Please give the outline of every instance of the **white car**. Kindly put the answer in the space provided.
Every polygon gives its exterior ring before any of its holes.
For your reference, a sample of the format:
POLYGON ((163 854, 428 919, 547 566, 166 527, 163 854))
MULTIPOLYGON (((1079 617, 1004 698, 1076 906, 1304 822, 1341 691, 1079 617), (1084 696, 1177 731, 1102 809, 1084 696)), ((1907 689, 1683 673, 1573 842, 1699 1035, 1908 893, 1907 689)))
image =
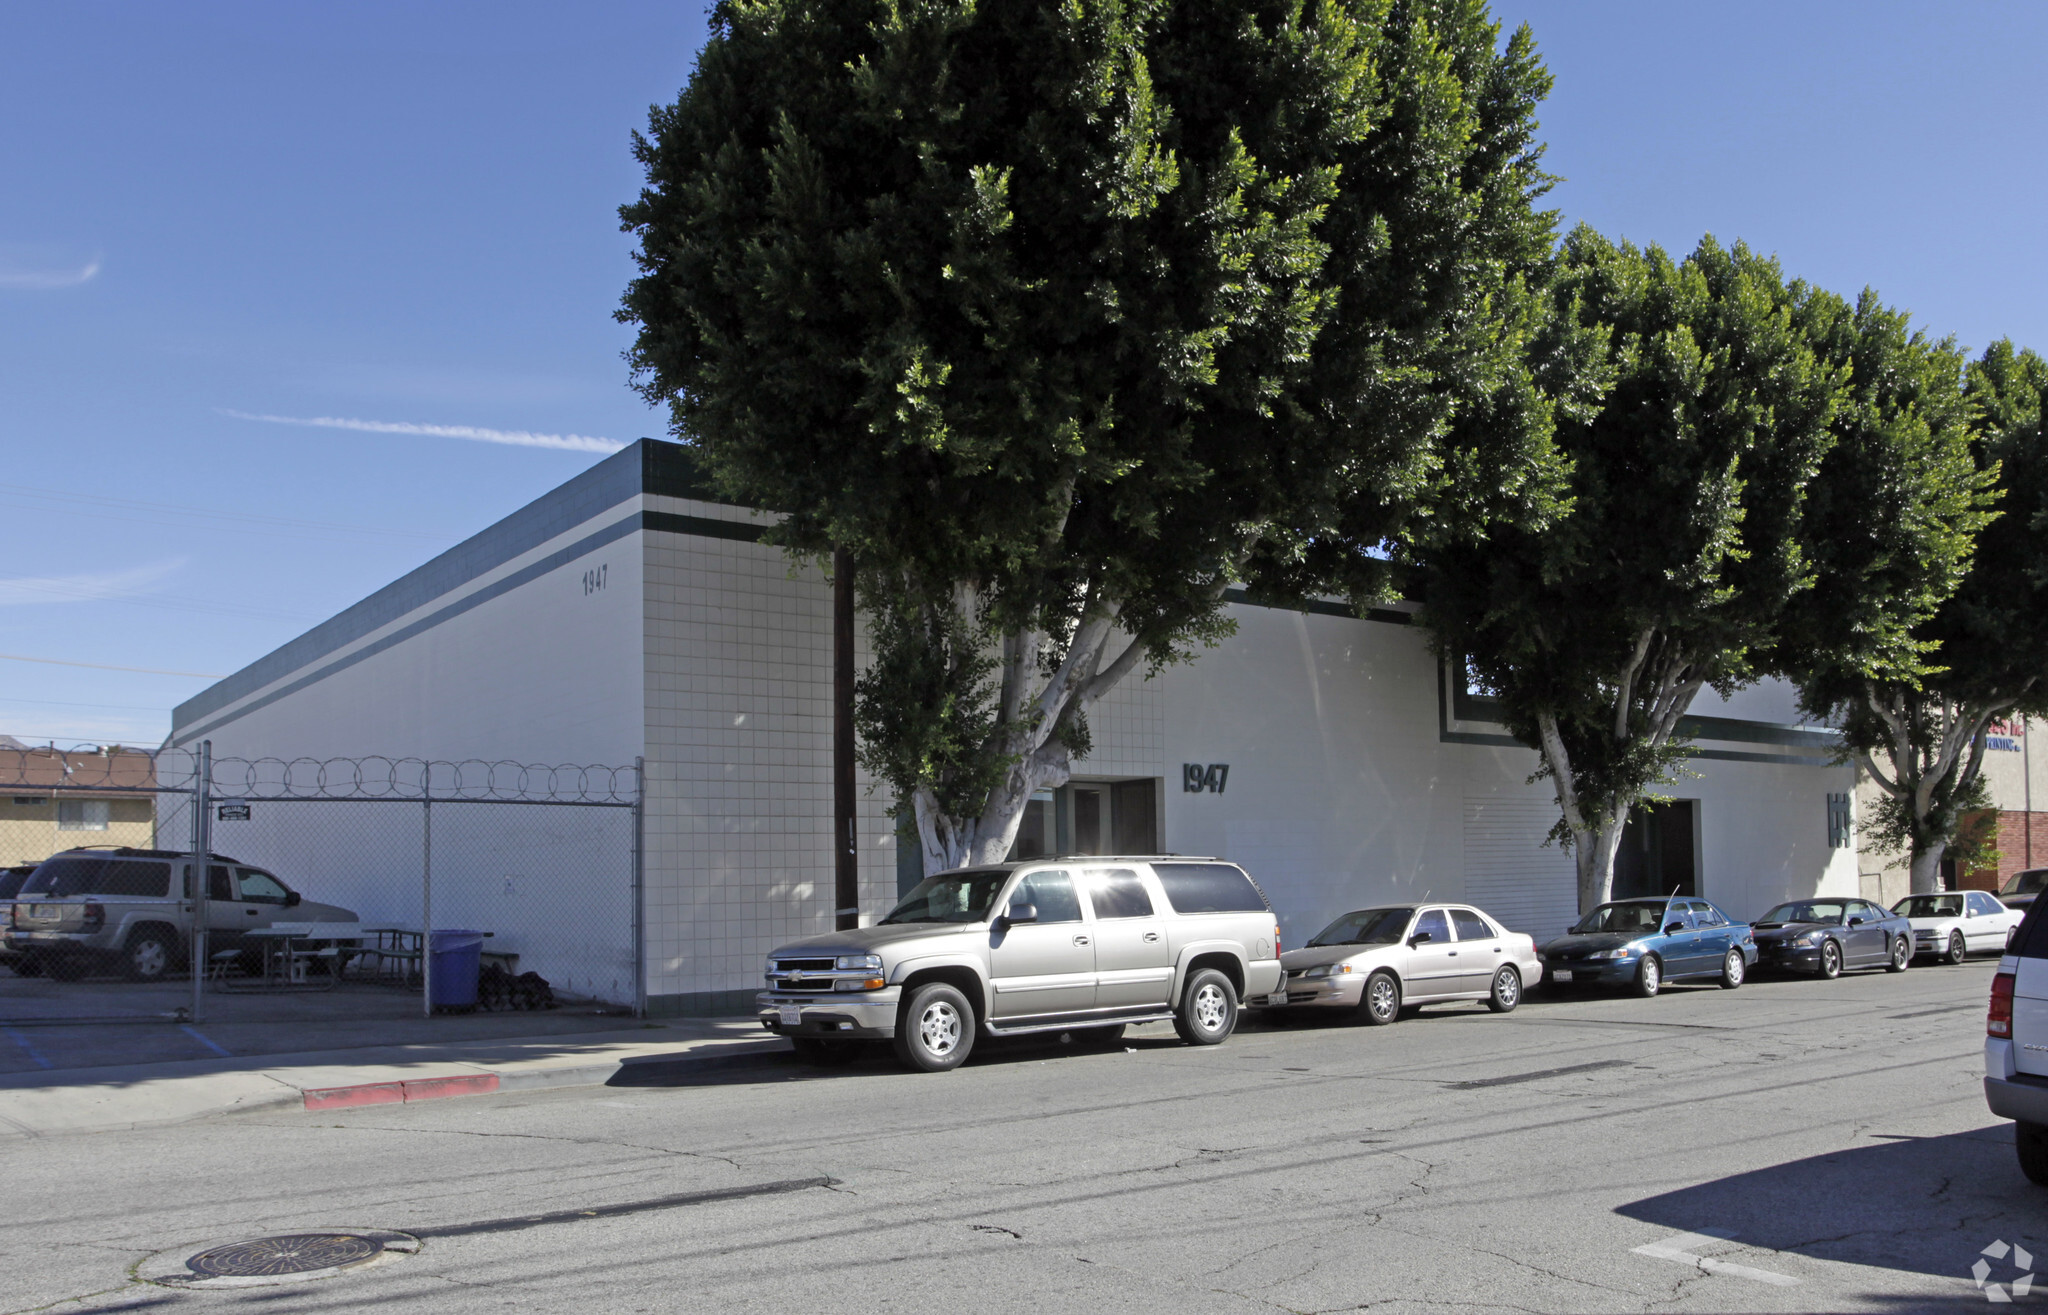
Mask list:
POLYGON ((1376 907, 1343 914, 1302 948, 1282 954, 1286 1008, 1346 1009, 1371 1026, 1396 1022, 1404 1007, 1448 1001, 1485 1001, 1496 1013, 1513 1010, 1526 990, 1540 982, 1542 970, 1531 936, 1510 931, 1480 910, 1463 904, 1376 907))
POLYGON ((1987 891, 1968 891, 1906 896, 1894 906, 1893 912, 1907 919, 1912 929, 1915 957, 1935 956, 1952 965, 1959 964, 1971 953, 2003 953, 2010 933, 2023 919, 2024 911, 2009 908, 1987 891))

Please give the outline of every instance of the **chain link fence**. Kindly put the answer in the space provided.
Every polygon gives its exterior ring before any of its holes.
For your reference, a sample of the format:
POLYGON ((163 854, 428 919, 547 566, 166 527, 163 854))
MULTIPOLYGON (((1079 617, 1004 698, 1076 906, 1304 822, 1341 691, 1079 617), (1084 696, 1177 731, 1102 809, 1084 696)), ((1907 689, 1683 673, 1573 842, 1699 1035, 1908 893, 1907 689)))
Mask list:
POLYGON ((411 995, 414 1009, 467 1008, 466 967, 426 951, 477 936, 483 1009, 584 1002, 643 1012, 639 889, 640 771, 637 766, 560 766, 399 758, 217 758, 206 745, 196 751, 0 749, 0 862, 10 866, 0 883, 0 1024, 167 1017, 198 1022, 228 994, 243 1018, 262 1001, 327 990, 375 998, 381 1011, 398 995, 411 995), (194 882, 192 855, 207 851, 206 880, 194 882))

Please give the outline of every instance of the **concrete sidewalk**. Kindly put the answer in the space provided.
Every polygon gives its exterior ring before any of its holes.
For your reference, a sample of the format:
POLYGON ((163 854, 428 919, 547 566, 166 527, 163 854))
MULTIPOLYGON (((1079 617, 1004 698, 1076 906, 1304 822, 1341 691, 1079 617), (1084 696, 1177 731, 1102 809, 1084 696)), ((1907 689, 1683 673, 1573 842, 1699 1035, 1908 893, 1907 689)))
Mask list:
POLYGON ((37 1136, 151 1126, 249 1110, 314 1110, 556 1086, 605 1083, 628 1065, 787 1051, 787 1043, 763 1033, 754 1017, 709 1020, 676 1020, 614 1032, 372 1046, 349 1049, 0 1074, 0 1136, 37 1136))

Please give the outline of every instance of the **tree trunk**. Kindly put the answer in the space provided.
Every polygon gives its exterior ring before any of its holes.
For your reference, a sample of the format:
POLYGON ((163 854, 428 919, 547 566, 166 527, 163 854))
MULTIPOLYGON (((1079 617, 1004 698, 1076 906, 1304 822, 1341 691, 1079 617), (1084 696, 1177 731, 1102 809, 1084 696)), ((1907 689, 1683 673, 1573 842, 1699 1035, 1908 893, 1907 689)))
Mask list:
POLYGON ((1914 894, 1936 893, 1942 889, 1941 864, 1948 845, 1947 840, 1936 840, 1924 845, 1915 847, 1910 858, 1910 892, 1914 894))
POLYGON ((1033 794, 1066 784, 1071 775, 1071 753, 1058 731, 1088 714, 1100 697, 1127 675, 1144 655, 1144 644, 1128 637, 1116 658, 1105 660, 1115 638, 1116 603, 1091 597, 1062 658, 1053 671, 1038 684, 1038 653, 1047 636, 1041 633, 1008 635, 1002 639, 1005 657, 998 724, 991 737, 992 749, 1010 764, 976 816, 947 816, 940 811, 936 793, 921 785, 913 795, 925 874, 1003 862, 1013 845, 1033 794))
POLYGON ((1611 812, 1601 818, 1597 829, 1574 833, 1574 855, 1577 867, 1579 912, 1583 915, 1612 898, 1614 863, 1626 824, 1626 809, 1617 816, 1611 812))

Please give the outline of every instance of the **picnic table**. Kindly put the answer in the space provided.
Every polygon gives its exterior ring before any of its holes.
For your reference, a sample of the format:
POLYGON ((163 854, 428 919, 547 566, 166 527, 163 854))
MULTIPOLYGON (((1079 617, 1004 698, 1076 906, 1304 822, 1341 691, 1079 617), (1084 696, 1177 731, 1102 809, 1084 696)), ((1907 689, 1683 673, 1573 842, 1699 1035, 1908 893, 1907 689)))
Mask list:
MULTIPOLYGON (((333 990, 339 983, 343 957, 348 951, 333 944, 314 949, 299 943, 309 941, 332 942, 359 941, 365 933, 358 923, 310 922, 277 922, 268 927, 250 929, 242 933, 243 943, 257 947, 261 954, 261 971, 256 983, 229 987, 223 979, 222 990, 333 990), (308 970, 317 964, 325 968, 325 984, 309 985, 308 970)), ((218 958, 237 952, 222 951, 218 958)))

